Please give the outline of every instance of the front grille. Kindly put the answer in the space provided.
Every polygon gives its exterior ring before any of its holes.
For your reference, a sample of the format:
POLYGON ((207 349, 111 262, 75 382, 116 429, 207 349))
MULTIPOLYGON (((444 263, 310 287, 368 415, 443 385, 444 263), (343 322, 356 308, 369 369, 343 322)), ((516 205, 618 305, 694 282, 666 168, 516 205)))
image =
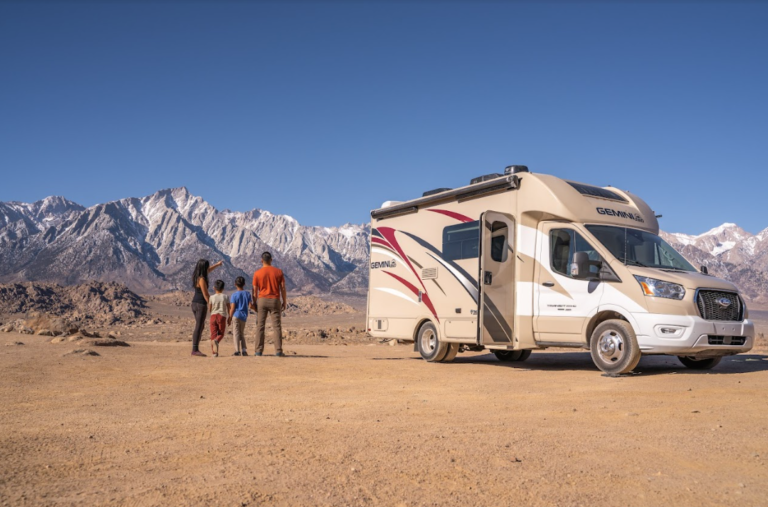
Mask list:
POLYGON ((708 345, 734 345, 739 346, 743 345, 746 341, 746 337, 742 336, 732 336, 712 335, 708 335, 708 345))
POLYGON ((707 320, 724 321, 742 321, 743 310, 741 300, 737 294, 732 292, 709 290, 699 290, 696 302, 700 313, 703 318, 707 320), (719 302, 724 300, 728 300, 730 304, 724 308, 719 302))

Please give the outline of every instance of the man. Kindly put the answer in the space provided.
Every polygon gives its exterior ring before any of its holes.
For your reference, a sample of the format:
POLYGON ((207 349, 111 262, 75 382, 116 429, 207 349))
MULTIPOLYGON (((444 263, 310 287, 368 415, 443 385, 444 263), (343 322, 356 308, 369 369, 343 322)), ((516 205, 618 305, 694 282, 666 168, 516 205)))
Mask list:
POLYGON ((253 278, 253 298, 257 308, 257 334, 255 356, 262 356, 265 339, 265 328, 267 315, 271 314, 275 336, 274 341, 276 357, 285 357, 282 348, 282 339, 281 316, 287 305, 285 282, 282 270, 271 266, 272 262, 272 256, 270 252, 263 252, 262 257, 263 267, 255 272, 253 278), (280 299, 282 295, 282 305, 280 299))

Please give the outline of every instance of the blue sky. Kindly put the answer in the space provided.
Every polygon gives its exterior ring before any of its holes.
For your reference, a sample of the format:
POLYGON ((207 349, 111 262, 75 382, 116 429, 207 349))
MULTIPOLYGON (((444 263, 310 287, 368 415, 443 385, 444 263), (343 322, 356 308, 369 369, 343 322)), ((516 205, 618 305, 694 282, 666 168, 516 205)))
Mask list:
POLYGON ((768 3, 454 2, 8 2, 0 2, 0 200, 32 201, 55 193, 87 205, 183 185, 221 209, 247 210, 255 207, 290 215, 311 226, 369 221, 368 211, 385 201, 412 198, 433 187, 465 185, 472 176, 500 171, 508 164, 527 164, 532 170, 599 185, 613 185, 641 195, 662 215, 661 226, 667 231, 699 233, 725 222, 735 222, 753 233, 768 227, 765 199, 768 163, 768 3))

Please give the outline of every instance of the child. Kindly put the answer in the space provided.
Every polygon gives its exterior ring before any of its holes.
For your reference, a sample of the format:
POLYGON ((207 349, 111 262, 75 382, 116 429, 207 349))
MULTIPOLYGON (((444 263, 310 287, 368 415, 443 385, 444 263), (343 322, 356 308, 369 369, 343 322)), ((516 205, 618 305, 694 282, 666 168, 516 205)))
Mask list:
POLYGON ((254 306, 252 296, 250 292, 244 290, 245 280, 242 276, 236 278, 235 285, 238 290, 231 295, 230 303, 228 324, 232 324, 234 318, 233 336, 236 350, 234 356, 247 356, 246 343, 244 336, 244 331, 246 322, 248 315, 249 308, 256 310, 254 306))
POLYGON ((222 293, 225 285, 221 279, 214 282, 215 295, 209 297, 209 311, 211 315, 210 321, 212 356, 218 358, 219 342, 223 339, 227 323, 227 318, 229 314, 230 306, 227 296, 222 293))

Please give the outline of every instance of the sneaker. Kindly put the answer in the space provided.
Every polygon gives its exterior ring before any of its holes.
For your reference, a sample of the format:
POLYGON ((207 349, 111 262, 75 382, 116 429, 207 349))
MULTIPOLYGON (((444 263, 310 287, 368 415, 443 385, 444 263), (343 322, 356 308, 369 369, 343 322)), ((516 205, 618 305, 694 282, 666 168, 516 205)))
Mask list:
POLYGON ((277 357, 286 357, 284 353, 283 352, 279 352, 274 355, 277 357))
POLYGON ((193 356, 200 357, 207 357, 206 355, 199 351, 194 351, 190 354, 193 356))
POLYGON ((246 350, 243 350, 242 352, 242 356, 248 356, 248 354, 246 350))
POLYGON ((233 355, 234 356, 241 356, 241 352, 240 351, 236 351, 233 355))
POLYGON ((215 353, 211 356, 214 357, 219 357, 219 354, 217 353, 215 353))
POLYGON ((254 356, 262 356, 262 352, 258 352, 258 351, 254 353, 254 356))

